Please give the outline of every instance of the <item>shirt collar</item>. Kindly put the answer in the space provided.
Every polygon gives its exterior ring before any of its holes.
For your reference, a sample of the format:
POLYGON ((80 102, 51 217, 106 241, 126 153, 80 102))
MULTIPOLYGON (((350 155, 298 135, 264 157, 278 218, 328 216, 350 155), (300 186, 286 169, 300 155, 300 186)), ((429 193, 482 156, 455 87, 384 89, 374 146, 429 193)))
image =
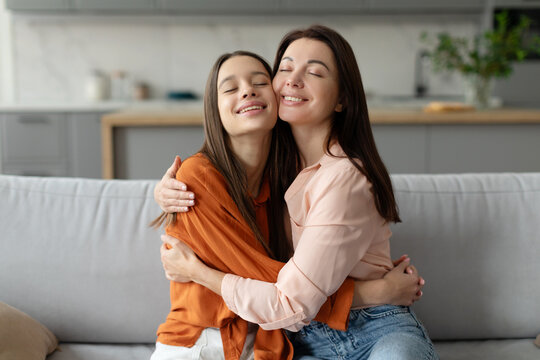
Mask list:
POLYGON ((330 146, 328 154, 325 150, 325 153, 323 155, 317 162, 310 166, 303 169, 302 171, 307 170, 318 168, 327 164, 334 161, 336 157, 346 157, 345 153, 341 147, 337 142, 335 142, 330 146))

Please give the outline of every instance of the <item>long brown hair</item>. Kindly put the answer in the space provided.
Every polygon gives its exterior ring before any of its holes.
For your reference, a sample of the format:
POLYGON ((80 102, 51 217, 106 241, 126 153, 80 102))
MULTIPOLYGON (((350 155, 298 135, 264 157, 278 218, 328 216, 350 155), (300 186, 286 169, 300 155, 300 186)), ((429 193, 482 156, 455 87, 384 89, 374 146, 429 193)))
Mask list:
MULTIPOLYGON (((282 261, 288 261, 292 253, 292 248, 285 235, 284 226, 284 200, 279 189, 278 156, 279 139, 276 135, 276 129, 272 130, 272 136, 269 155, 265 167, 265 175, 270 183, 270 197, 267 214, 269 226, 270 239, 267 245, 261 232, 257 225, 254 205, 247 189, 247 178, 245 169, 229 146, 228 134, 223 126, 219 112, 217 90, 219 70, 225 61, 235 56, 249 56, 259 61, 265 68, 269 76, 272 72, 268 63, 258 55, 247 51, 237 51, 224 54, 217 59, 211 70, 207 81, 204 98, 204 126, 205 140, 199 152, 205 155, 226 180, 229 193, 247 223, 257 239, 263 246, 272 258, 282 261)), ((163 222, 167 226, 176 221, 176 214, 167 214, 163 213, 150 224, 158 228, 163 222)))
MULTIPOLYGON (((354 165, 371 183, 377 210, 386 221, 397 222, 401 221, 393 192, 392 184, 387 170, 377 150, 370 123, 365 96, 360 73, 354 53, 349 43, 337 32, 327 27, 320 25, 314 25, 306 29, 293 30, 284 36, 277 51, 273 70, 273 77, 278 72, 281 60, 286 50, 291 43, 302 38, 306 38, 320 41, 324 43, 332 50, 339 73, 339 81, 340 101, 343 106, 343 111, 334 113, 329 135, 326 141, 326 151, 330 154, 330 144, 336 139, 348 158, 354 165), (358 159, 362 162, 361 166, 353 159, 358 159)), ((298 171, 299 159, 288 159, 286 165, 288 169, 287 174, 298 171)), ((277 128, 286 132, 287 128, 282 120, 278 120, 277 128)), ((292 146, 287 141, 282 150, 291 152, 292 146)), ((291 179, 281 179, 285 183, 290 184, 291 179)))

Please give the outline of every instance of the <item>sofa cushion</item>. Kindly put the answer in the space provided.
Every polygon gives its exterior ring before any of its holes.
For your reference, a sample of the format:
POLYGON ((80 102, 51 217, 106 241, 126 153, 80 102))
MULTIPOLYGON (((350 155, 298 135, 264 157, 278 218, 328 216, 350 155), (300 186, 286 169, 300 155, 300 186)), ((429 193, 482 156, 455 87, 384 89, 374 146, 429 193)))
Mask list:
POLYGON ((514 340, 498 340, 476 341, 451 341, 435 342, 434 344, 440 359, 447 360, 483 360, 487 359, 492 360, 525 360, 540 359, 540 349, 536 348, 533 343, 533 339, 516 339, 514 340))
POLYGON ((0 300, 16 306, 45 325, 63 342, 154 343, 157 326, 164 321, 170 309, 168 280, 164 276, 159 253, 161 242, 158 232, 148 227, 148 223, 161 212, 153 199, 154 181, 109 181, 92 179, 23 177, 0 175, 0 300))
POLYGON ((43 325, 23 312, 7 304, 0 302, 0 360, 12 360, 16 359, 33 360, 41 360, 56 349, 58 342, 54 334, 43 325))
POLYGON ((140 344, 136 345, 120 344, 91 344, 69 343, 60 343, 61 351, 57 351, 47 358, 47 360, 105 360, 149 360, 155 348, 155 344, 140 344))
POLYGON ((393 235, 391 239, 392 255, 396 257, 404 253, 408 253, 426 281, 423 299, 413 306, 434 339, 534 338, 538 333, 540 321, 540 285, 540 195, 540 173, 525 174, 398 175, 392 177, 395 191, 403 222, 392 227, 393 235))

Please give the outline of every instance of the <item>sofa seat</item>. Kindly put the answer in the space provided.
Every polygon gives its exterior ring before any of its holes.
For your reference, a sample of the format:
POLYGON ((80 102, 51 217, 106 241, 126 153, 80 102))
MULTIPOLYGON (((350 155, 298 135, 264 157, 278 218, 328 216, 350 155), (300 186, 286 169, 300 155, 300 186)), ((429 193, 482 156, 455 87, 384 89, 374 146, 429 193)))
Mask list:
POLYGON ((155 348, 155 344, 94 344, 72 343, 60 343, 60 347, 61 351, 56 351, 47 358, 47 360, 73 360, 77 359, 92 360, 101 360, 105 359, 110 360, 145 359, 149 359, 155 348))
POLYGON ((460 360, 464 359, 471 360, 482 360, 486 359, 493 360, 525 360, 540 359, 540 349, 534 345, 534 339, 515 339, 510 340, 495 340, 473 341, 441 341, 433 343, 439 355, 441 360, 460 360))

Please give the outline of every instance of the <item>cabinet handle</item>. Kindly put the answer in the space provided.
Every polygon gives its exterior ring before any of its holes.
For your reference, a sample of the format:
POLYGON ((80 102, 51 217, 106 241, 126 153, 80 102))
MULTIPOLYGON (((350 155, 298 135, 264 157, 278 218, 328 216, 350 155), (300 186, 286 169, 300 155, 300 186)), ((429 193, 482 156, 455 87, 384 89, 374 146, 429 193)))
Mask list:
POLYGON ((50 177, 51 175, 50 173, 37 171, 22 171, 21 174, 23 176, 28 176, 45 177, 50 177))
POLYGON ((33 117, 22 117, 18 119, 18 122, 22 124, 47 124, 50 122, 49 119, 45 118, 33 117))

